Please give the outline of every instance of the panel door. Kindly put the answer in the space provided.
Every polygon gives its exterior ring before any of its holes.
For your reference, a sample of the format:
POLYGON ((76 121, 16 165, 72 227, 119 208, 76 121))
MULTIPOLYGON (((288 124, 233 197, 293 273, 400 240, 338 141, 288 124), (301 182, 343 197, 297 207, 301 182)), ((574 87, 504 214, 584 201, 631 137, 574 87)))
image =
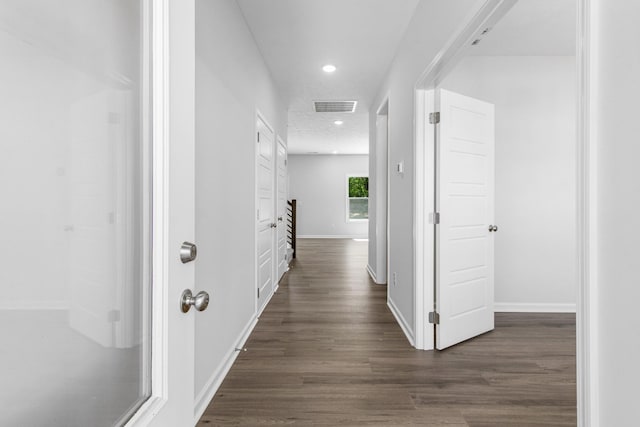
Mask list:
POLYGON ((287 148, 283 140, 278 137, 277 154, 277 207, 277 258, 278 262, 277 273, 278 282, 287 270, 288 264, 286 257, 287 241, 287 232, 287 148))
POLYGON ((257 311, 261 311, 273 290, 275 261, 274 246, 275 231, 277 224, 274 213, 274 149, 275 137, 273 131, 262 118, 258 117, 256 126, 257 150, 256 172, 257 188, 257 311))
POLYGON ((440 120, 437 143, 437 165, 436 208, 440 215, 440 223, 436 230, 436 305, 440 323, 436 327, 436 348, 442 349, 494 329, 493 301, 494 297, 494 235, 489 229, 494 217, 494 106, 489 103, 445 90, 439 90, 440 120))

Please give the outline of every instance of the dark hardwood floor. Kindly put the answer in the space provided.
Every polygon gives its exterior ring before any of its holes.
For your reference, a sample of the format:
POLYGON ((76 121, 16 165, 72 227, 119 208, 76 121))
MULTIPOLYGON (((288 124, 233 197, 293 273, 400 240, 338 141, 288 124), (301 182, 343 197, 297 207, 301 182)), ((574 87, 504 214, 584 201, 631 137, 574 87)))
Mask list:
POLYGON ((243 426, 281 424, 331 426, 369 425, 395 426, 408 425, 435 426, 576 426, 575 316, 564 314, 496 314, 496 330, 441 352, 417 351, 410 346, 386 305, 386 287, 374 284, 366 274, 367 243, 350 240, 298 240, 298 256, 292 269, 284 277, 277 292, 265 310, 247 344, 248 352, 242 352, 197 426, 243 426))

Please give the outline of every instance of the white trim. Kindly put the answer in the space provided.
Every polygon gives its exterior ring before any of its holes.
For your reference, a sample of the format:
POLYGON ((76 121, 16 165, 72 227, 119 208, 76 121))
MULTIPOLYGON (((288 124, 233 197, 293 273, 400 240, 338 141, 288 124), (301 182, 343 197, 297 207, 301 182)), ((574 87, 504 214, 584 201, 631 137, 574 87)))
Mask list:
POLYGON ((69 309, 69 303, 66 301, 24 301, 4 302, 0 303, 0 311, 18 311, 22 310, 29 311, 33 310, 44 311, 63 311, 69 309))
POLYGON ((200 419, 209 405, 223 381, 232 367, 240 352, 236 348, 243 348, 255 327, 259 319, 256 317, 247 324, 232 347, 225 356, 223 361, 219 367, 211 376, 200 393, 196 396, 195 415, 196 420, 200 419))
POLYGON ((577 359, 577 404, 578 427, 600 427, 599 394, 599 339, 598 324, 599 316, 597 298, 599 290, 597 257, 596 259, 598 241, 597 228, 597 173, 597 138, 598 132, 596 120, 590 119, 598 104, 597 79, 598 48, 592 42, 597 39, 598 30, 597 21, 599 3, 588 0, 578 0, 577 25, 577 72, 578 80, 577 91, 578 95, 577 194, 577 220, 578 290, 576 323, 577 359))
POLYGON ((404 318, 393 302, 391 298, 387 298, 387 305, 411 345, 415 347, 415 339, 413 334, 410 329, 409 324, 404 318))
POLYGON ((379 283, 373 270, 369 264, 367 264, 366 269, 371 279, 372 279, 374 283, 379 284, 385 284, 383 283, 379 283))
MULTIPOLYGON (((272 171, 272 202, 277 202, 277 190, 274 184, 277 173, 276 166, 276 160, 274 155, 277 144, 277 135, 274 128, 258 108, 256 108, 255 113, 253 141, 254 149, 254 213, 259 213, 258 169, 259 163, 258 157, 260 153, 260 144, 257 140, 259 121, 261 121, 271 132, 273 136, 273 141, 271 165, 272 171)), ((260 266, 258 248, 259 227, 260 223, 259 218, 254 219, 254 259, 255 263, 254 274, 254 291, 256 291, 254 301, 254 314, 257 316, 262 312, 268 303, 268 299, 260 308, 259 303, 259 298, 256 289, 260 288, 258 281, 260 266)), ((277 242, 277 234, 274 239, 274 233, 272 228, 272 239, 271 252, 272 264, 276 264, 277 254, 273 252, 277 242)), ((273 292, 275 281, 275 277, 274 272, 276 269, 272 267, 271 278, 271 293, 273 292)), ((271 220, 272 222, 276 219, 272 216, 271 220)))
POLYGON ((543 313, 576 313, 576 304, 572 303, 524 303, 494 302, 494 312, 520 312, 543 313))
MULTIPOLYGON (((381 136, 377 135, 378 127, 377 121, 381 117, 386 117, 385 154, 384 163, 386 172, 384 175, 385 197, 384 201, 385 223, 384 237, 385 235, 384 256, 385 268, 383 281, 375 283, 383 284, 388 283, 390 264, 390 237, 389 233, 390 225, 390 173, 391 169, 390 158, 391 113, 391 93, 389 90, 382 100, 376 112, 376 124, 375 128, 376 132, 375 141, 376 179, 377 185, 381 185, 382 181, 378 167, 381 163, 379 157, 378 144, 381 136), (381 113, 386 106, 386 114, 381 113)), ((381 267, 377 264, 380 260, 380 252, 381 247, 378 241, 378 237, 376 234, 376 265, 379 273, 381 267)), ((376 229, 378 229, 378 223, 380 218, 380 214, 377 208, 379 206, 377 197, 379 193, 376 196, 376 229)), ((389 288, 386 292, 389 293, 389 288)))
POLYGON ((256 314, 255 317, 257 321, 261 315, 264 311, 279 288, 279 283, 274 285, 274 287, 266 299, 265 302, 256 314))
POLYGON ((367 239, 369 235, 296 235, 297 239, 367 239))
POLYGON ((444 46, 416 82, 414 90, 414 184, 414 278, 414 298, 416 341, 416 348, 428 350, 433 349, 432 341, 434 332, 427 322, 427 313, 434 307, 433 285, 434 265, 423 261, 435 257, 433 245, 435 237, 433 227, 428 227, 428 214, 434 210, 433 202, 435 195, 435 177, 423 172, 431 169, 434 159, 434 136, 427 118, 429 113, 434 111, 434 94, 432 90, 457 64, 466 53, 466 49, 473 40, 480 37, 483 30, 494 25, 518 0, 487 0, 480 9, 468 18, 465 23, 444 46))
MULTIPOLYGON (((369 179, 369 173, 365 174, 359 173, 350 173, 346 174, 345 185, 345 205, 346 223, 358 223, 369 222, 368 217, 360 219, 354 219, 350 218, 350 199, 365 199, 369 202, 370 197, 349 197, 349 178, 359 178, 363 177, 369 179)), ((369 204, 368 209, 369 211, 369 204)), ((367 213, 368 216, 368 210, 367 213)))
MULTIPOLYGON (((578 112, 577 163, 578 168, 577 191, 577 233, 578 295, 576 307, 577 341, 577 385, 578 427, 599 427, 598 364, 598 310, 596 299, 598 292, 596 255, 597 247, 597 190, 596 186, 597 170, 597 123, 591 119, 598 96, 595 84, 598 49, 592 43, 598 31, 596 17, 599 13, 595 9, 599 4, 590 0, 578 0, 577 27, 578 112)), ((419 101, 419 91, 435 87, 446 73, 453 68, 462 55, 463 47, 491 22, 496 22, 515 0, 487 0, 481 8, 438 54, 415 85, 419 101)), ((419 149, 422 142, 417 139, 427 117, 419 115, 416 108, 415 124, 416 134, 414 150, 419 149)), ((424 247, 426 234, 416 234, 416 247, 424 247)), ((416 156, 416 171, 425 167, 423 156, 416 156)), ((422 181, 416 179, 415 186, 416 194, 425 190, 422 181)), ((416 219, 423 215, 423 205, 415 203, 416 219)), ((415 272, 417 278, 425 274, 417 266, 415 272)), ((416 312, 416 319, 421 319, 427 312, 416 312)))
POLYGON ((132 416, 124 426, 140 427, 149 425, 168 403, 168 388, 169 366, 168 362, 169 344, 168 304, 169 284, 168 252, 169 244, 169 158, 169 133, 170 111, 169 96, 170 92, 169 59, 170 36, 169 31, 169 0, 149 0, 153 3, 150 8, 151 16, 151 103, 151 163, 151 213, 152 217, 151 232, 152 249, 151 254, 151 284, 153 288, 151 295, 151 354, 143 353, 143 361, 151 360, 151 373, 152 395, 132 416))

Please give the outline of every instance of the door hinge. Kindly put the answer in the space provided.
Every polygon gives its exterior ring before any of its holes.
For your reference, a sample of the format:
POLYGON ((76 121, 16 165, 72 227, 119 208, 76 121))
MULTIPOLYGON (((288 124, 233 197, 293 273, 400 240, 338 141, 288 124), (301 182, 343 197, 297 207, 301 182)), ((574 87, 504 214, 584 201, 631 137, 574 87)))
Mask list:
POLYGON ((259 300, 260 296, 260 288, 258 288, 257 291, 257 297, 259 300))
POLYGON ((428 322, 432 324, 437 325, 440 323, 440 318, 439 313, 435 312, 429 312, 428 317, 428 322))
POLYGON ((440 123, 440 112, 429 113, 429 123, 432 124, 436 124, 440 123))
POLYGON ((257 143, 260 143, 260 132, 257 132, 257 143))
POLYGON ((429 222, 432 224, 436 225, 440 224, 440 214, 439 212, 429 213, 429 222))

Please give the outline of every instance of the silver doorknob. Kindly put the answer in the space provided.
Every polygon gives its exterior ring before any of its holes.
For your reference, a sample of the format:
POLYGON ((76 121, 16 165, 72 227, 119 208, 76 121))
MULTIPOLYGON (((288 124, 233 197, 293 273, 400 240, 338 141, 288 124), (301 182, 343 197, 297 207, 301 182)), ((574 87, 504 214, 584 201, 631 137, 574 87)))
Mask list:
POLYGON ((209 304, 209 300, 210 298, 208 293, 204 291, 199 292, 194 297, 190 289, 186 289, 182 294, 180 302, 181 311, 186 314, 190 309, 193 305, 197 311, 202 311, 206 310, 209 304))
POLYGON ((496 232, 498 231, 498 227, 495 225, 490 225, 489 228, 489 232, 496 232))
POLYGON ((272 228, 276 228, 277 227, 277 223, 271 223, 270 227, 272 228))
POLYGON ((180 252, 180 259, 182 263, 187 263, 195 260, 197 256, 197 246, 194 244, 186 241, 181 245, 180 252))

